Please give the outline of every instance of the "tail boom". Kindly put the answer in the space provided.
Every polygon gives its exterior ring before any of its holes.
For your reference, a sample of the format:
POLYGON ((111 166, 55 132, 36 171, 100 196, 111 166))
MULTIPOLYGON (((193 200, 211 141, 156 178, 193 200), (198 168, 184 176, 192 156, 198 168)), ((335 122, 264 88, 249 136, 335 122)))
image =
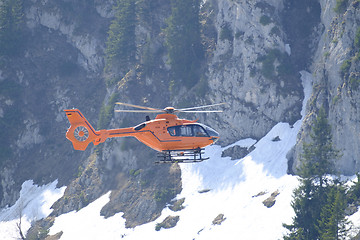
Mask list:
POLYGON ((95 145, 105 142, 106 138, 117 137, 133 136, 136 132, 131 128, 127 128, 106 130, 102 130, 96 131, 92 126, 86 119, 78 109, 65 109, 66 115, 71 125, 67 131, 66 138, 71 141, 75 150, 80 150, 84 151, 91 142, 95 145))

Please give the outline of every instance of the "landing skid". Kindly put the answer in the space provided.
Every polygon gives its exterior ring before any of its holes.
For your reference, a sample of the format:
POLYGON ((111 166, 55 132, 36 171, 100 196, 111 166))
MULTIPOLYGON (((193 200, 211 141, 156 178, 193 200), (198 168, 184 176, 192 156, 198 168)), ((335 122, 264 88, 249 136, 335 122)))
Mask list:
POLYGON ((204 153, 204 149, 199 149, 179 150, 166 150, 159 153, 158 154, 158 161, 154 162, 156 163, 190 163, 201 162, 210 158, 208 157, 205 158, 201 155, 204 153))

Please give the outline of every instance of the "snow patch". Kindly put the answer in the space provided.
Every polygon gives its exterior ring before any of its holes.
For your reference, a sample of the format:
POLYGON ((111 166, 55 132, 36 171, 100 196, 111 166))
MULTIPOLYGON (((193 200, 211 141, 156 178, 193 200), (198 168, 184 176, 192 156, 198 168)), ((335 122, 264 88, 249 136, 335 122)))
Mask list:
POLYGON ((126 219, 122 218, 123 213, 119 213, 107 219, 99 215, 103 206, 110 201, 110 191, 104 195, 93 202, 86 207, 78 211, 79 212, 74 211, 57 217, 53 226, 50 230, 49 235, 53 235, 61 231, 63 231, 62 239, 119 239, 122 237, 125 226, 125 220, 126 219))
POLYGON ((46 185, 40 186, 34 184, 32 180, 28 180, 23 183, 19 198, 13 206, 0 210, 0 236, 5 237, 2 239, 20 239, 19 231, 18 230, 17 225, 19 222, 21 216, 21 228, 23 233, 25 234, 31 226, 31 223, 46 217, 53 211, 51 208, 52 204, 60 198, 64 193, 66 187, 56 188, 57 180, 53 182, 46 185))
POLYGON ((285 52, 290 56, 291 55, 291 51, 290 44, 285 44, 285 52))
POLYGON ((348 217, 348 220, 356 226, 358 227, 355 227, 351 229, 350 228, 350 233, 349 233, 351 237, 351 239, 356 237, 355 236, 359 233, 360 229, 359 225, 358 225, 360 222, 360 210, 359 207, 357 212, 356 212, 352 215, 348 217))

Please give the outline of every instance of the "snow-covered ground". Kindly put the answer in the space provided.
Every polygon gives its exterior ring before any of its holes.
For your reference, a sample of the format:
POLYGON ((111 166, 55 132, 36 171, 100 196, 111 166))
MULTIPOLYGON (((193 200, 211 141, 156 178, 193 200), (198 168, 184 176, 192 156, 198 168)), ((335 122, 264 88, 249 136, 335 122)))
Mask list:
MULTIPOLYGON (((182 176, 182 192, 175 198, 180 199, 185 197, 184 208, 180 211, 174 212, 166 207, 159 218, 152 222, 130 229, 125 229, 125 220, 120 213, 106 219, 100 215, 100 210, 109 200, 110 192, 109 192, 79 211, 74 211, 57 217, 48 234, 52 235, 63 231, 62 239, 204 239, 281 239, 286 230, 282 227, 282 223, 290 223, 294 213, 290 205, 294 188, 299 184, 296 176, 287 175, 287 162, 286 155, 296 142, 296 137, 301 125, 302 119, 291 126, 286 123, 278 123, 267 135, 257 142, 252 139, 244 139, 226 147, 222 147, 215 145, 206 148, 206 154, 210 159, 201 163, 187 164, 181 164, 182 176), (228 157, 221 157, 223 150, 236 145, 248 148, 254 146, 255 150, 242 159, 232 160, 228 157), (155 230, 156 225, 164 220, 168 216, 179 216, 179 220, 174 228, 155 230), (264 205, 263 201, 271 196, 276 191, 280 192, 275 198, 275 204, 269 208, 264 205), (213 221, 219 214, 223 214, 225 220, 219 225, 213 225, 213 221), (280 141, 273 141, 276 137, 280 141)), ((22 201, 29 202, 31 198, 34 205, 28 204, 24 207, 24 213, 41 210, 42 214, 33 214, 26 215, 29 223, 34 219, 47 216, 50 212, 47 206, 63 194, 64 188, 58 189, 53 184, 43 188, 55 194, 52 199, 45 197, 42 191, 27 194, 22 191, 22 201), (43 207, 47 211, 42 211, 43 207)), ((0 236, 16 236, 16 206, 0 211, 0 236), (11 222, 12 230, 9 228, 11 222)), ((301 71, 305 95, 302 114, 304 115, 305 105, 311 93, 311 74, 301 71)), ((360 214, 352 216, 355 221, 360 219, 360 214)), ((32 188, 31 183, 26 183, 28 188, 32 188)))
POLYGON ((24 235, 30 227, 32 222, 36 221, 48 216, 52 211, 51 207, 53 203, 61 197, 64 193, 66 187, 56 188, 57 180, 51 183, 43 186, 34 185, 32 180, 28 180, 22 184, 22 188, 20 192, 20 197, 13 206, 0 210, 0 239, 5 240, 16 239, 20 239, 20 236, 18 226, 20 222, 20 216, 21 218, 21 229, 24 235))
MULTIPOLYGON (((126 229, 124 220, 121 213, 107 219, 100 216, 100 210, 109 200, 109 193, 78 212, 69 213, 58 217, 50 231, 50 235, 63 231, 62 239, 83 238, 94 238, 117 239, 121 237, 128 239, 254 239, 278 239, 282 237, 285 230, 282 226, 283 222, 290 223, 294 214, 290 205, 293 190, 298 184, 297 177, 286 174, 287 168, 287 162, 286 155, 296 142, 296 137, 301 125, 301 119, 292 126, 286 123, 279 123, 264 137, 258 142, 252 139, 244 139, 224 148, 216 145, 207 147, 205 151, 210 159, 201 163, 181 164, 182 178, 182 192, 178 195, 177 199, 185 198, 184 209, 175 213, 166 207, 156 221, 145 224, 132 229, 126 229), (221 157, 223 151, 235 145, 248 148, 254 146, 255 150, 242 159, 232 160, 228 157, 221 157), (168 216, 179 216, 179 220, 175 228, 155 230, 156 224, 160 223, 168 216), (275 191, 279 191, 279 195, 275 198, 276 202, 272 207, 268 208, 261 203, 275 191), (220 214, 223 214, 226 219, 219 225, 213 225, 212 221, 220 214), (273 141, 277 136, 281 141, 273 141), (201 190, 210 190, 205 193, 201 190)), ((306 72, 302 72, 305 92, 304 109, 311 92, 311 75, 306 72)))

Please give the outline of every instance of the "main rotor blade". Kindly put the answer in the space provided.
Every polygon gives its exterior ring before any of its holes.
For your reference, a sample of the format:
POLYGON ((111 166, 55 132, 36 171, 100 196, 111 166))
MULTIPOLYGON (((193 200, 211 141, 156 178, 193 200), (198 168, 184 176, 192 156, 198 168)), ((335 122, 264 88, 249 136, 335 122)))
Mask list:
POLYGON ((116 104, 121 105, 132 107, 137 108, 144 109, 148 110, 161 111, 161 109, 151 108, 152 107, 147 107, 136 105, 119 102, 116 102, 116 104))
POLYGON ((165 112, 162 110, 115 110, 115 112, 120 112, 135 113, 156 113, 165 112))
POLYGON ((219 104, 214 104, 201 106, 195 107, 186 108, 178 109, 176 110, 183 111, 192 110, 197 109, 209 107, 223 105, 227 103, 217 103, 219 104))
POLYGON ((177 110, 177 112, 190 113, 220 113, 224 111, 220 110, 188 110, 190 111, 186 110, 182 111, 184 110, 177 110))

